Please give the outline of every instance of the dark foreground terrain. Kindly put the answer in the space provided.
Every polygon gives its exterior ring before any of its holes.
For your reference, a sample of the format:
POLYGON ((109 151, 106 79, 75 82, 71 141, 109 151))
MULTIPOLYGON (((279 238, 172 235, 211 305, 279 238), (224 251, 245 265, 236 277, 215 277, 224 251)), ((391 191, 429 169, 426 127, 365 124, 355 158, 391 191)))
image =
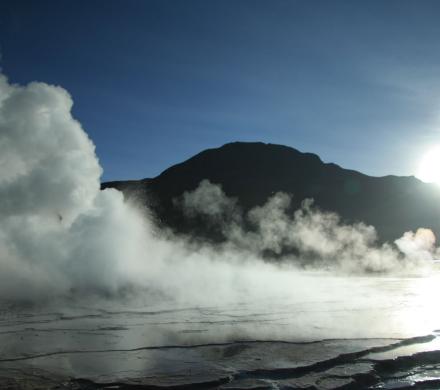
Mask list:
POLYGON ((301 296, 272 294, 265 299, 244 298, 240 302, 211 305, 202 302, 198 305, 175 304, 172 300, 154 304, 146 299, 115 303, 101 301, 87 307, 71 302, 44 308, 3 305, 0 320, 0 389, 291 389, 323 389, 406 388, 440 389, 440 336, 434 324, 440 324, 436 300, 440 284, 438 277, 420 278, 338 278, 311 276, 310 283, 311 298, 307 301, 301 296))
MULTIPOLYGON (((24 364, 19 367, 13 362, 3 360, 0 372, 0 385, 2 389, 201 389, 358 389, 366 388, 433 389, 440 389, 440 351, 432 350, 439 347, 439 341, 434 334, 426 336, 400 340, 388 339, 369 339, 325 340, 313 342, 302 342, 253 341, 198 345, 181 347, 177 346, 167 346, 126 351, 114 351, 88 352, 87 359, 101 360, 103 354, 107 354, 106 359, 111 358, 123 361, 126 354, 135 354, 139 360, 156 358, 174 363, 175 367, 169 367, 169 373, 142 377, 130 377, 130 372, 136 372, 127 368, 125 376, 117 375, 113 379, 109 376, 101 378, 93 376, 90 380, 86 374, 83 378, 71 377, 24 364)), ((85 352, 70 351, 66 354, 85 354, 85 352)), ((30 356, 27 360, 38 359, 30 356)), ((50 357, 46 354, 41 359, 50 357)))

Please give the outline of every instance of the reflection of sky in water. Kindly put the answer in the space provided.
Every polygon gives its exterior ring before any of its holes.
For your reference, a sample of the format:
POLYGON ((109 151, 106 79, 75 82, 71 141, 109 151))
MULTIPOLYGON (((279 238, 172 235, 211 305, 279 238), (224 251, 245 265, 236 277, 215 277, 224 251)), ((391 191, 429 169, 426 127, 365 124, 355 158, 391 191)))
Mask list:
MULTIPOLYGON (((391 344, 393 340, 378 340, 382 338, 403 338, 427 334, 440 327, 437 299, 440 289, 439 276, 421 278, 344 277, 310 277, 307 283, 302 283, 296 295, 294 286, 288 295, 285 290, 273 291, 257 300, 244 297, 241 302, 214 306, 177 306, 170 302, 148 303, 148 299, 126 302, 97 302, 89 307, 69 305, 40 309, 3 309, 0 319, 0 348, 3 365, 29 365, 69 375, 115 375, 136 376, 149 374, 157 376, 177 375, 188 370, 199 375, 223 371, 252 368, 254 363, 258 365, 291 366, 293 362, 310 363, 326 354, 330 357, 345 351, 360 350, 376 345, 391 344), (238 349, 225 345, 190 348, 174 348, 175 346, 223 343, 234 341, 265 340, 304 341, 351 338, 374 338, 369 340, 327 342, 325 353, 322 342, 318 348, 306 343, 302 351, 294 356, 290 343, 260 344, 248 343, 238 349), (39 358, 19 360, 36 354, 39 358), (20 359, 6 363, 4 359, 20 359), (164 349, 155 347, 170 346, 164 349), (236 355, 241 357, 234 361, 236 355)), ((412 353, 416 347, 408 346, 401 349, 402 353, 412 353)), ((438 348, 435 341, 430 348, 438 348)))

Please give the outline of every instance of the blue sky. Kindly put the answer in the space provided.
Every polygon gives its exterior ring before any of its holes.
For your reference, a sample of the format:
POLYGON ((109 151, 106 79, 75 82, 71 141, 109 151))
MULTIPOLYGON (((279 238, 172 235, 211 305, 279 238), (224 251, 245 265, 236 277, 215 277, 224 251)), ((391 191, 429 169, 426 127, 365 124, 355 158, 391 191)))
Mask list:
POLYGON ((104 180, 150 177, 204 149, 239 140, 278 143, 319 154, 323 160, 374 175, 413 175, 424 152, 440 142, 440 2, 421 0, 353 1, 215 0, 129 0, 37 1, 3 0, 0 4, 0 43, 2 56, 1 67, 12 82, 24 83, 35 80, 61 85, 71 93, 75 102, 74 113, 97 146, 97 153, 104 168, 104 180))

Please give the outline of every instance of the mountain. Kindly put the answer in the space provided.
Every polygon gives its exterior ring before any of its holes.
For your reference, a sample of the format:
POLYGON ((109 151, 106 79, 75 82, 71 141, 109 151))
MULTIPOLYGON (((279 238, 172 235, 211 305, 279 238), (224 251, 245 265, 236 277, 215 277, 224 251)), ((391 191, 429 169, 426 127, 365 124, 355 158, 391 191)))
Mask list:
POLYGON ((209 227, 204 227, 185 217, 173 201, 185 192, 194 190, 203 179, 207 179, 214 183, 221 185, 227 196, 236 197, 244 210, 263 204, 275 192, 282 191, 293 195, 292 211, 299 207, 304 198, 313 198, 320 209, 337 212, 345 222, 351 223, 361 221, 376 227, 381 241, 391 241, 401 236, 403 232, 421 227, 431 228, 438 237, 440 233, 440 190, 436 185, 424 183, 414 177, 399 177, 395 176, 373 177, 329 163, 325 163, 315 154, 301 152, 293 148, 275 144, 234 142, 218 148, 206 150, 181 163, 167 169, 155 178, 139 180, 108 182, 102 184, 102 188, 116 188, 148 205, 159 222, 177 232, 194 234, 209 237, 216 233, 209 227))

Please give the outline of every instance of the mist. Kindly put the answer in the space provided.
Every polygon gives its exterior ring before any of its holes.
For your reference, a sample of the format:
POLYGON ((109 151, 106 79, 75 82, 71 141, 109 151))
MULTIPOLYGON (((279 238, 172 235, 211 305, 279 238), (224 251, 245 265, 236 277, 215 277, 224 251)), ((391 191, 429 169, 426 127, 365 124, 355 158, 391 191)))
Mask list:
POLYGON ((430 229, 420 228, 415 232, 405 232, 402 237, 391 243, 379 244, 376 229, 361 222, 350 225, 342 222, 336 213, 321 210, 314 206, 313 199, 303 199, 301 208, 289 214, 292 195, 280 192, 276 193, 269 198, 264 205, 256 207, 245 213, 238 205, 237 199, 227 197, 220 185, 211 183, 204 179, 194 191, 184 193, 181 199, 175 199, 175 204, 179 206, 188 218, 194 218, 198 215, 204 217, 208 224, 220 226, 222 233, 227 238, 225 242, 216 246, 226 252, 245 253, 257 260, 275 258, 277 263, 295 265, 301 269, 316 270, 325 270, 347 275, 352 274, 387 273, 396 274, 421 273, 428 272, 439 250, 435 246, 435 236, 430 229))
POLYGON ((3 300, 43 302, 61 298, 89 299, 94 296, 116 299, 122 296, 136 296, 151 301, 169 299, 182 304, 225 304, 246 298, 256 300, 272 294, 295 294, 298 298, 320 297, 319 288, 312 293, 307 287, 313 275, 319 275, 320 280, 327 277, 378 274, 394 275, 425 274, 430 272, 432 261, 438 254, 433 233, 428 228, 406 233, 393 243, 379 245, 374 227, 360 223, 345 225, 336 214, 319 210, 310 199, 303 200, 303 206, 292 215, 288 213, 291 198, 289 194, 275 193, 265 204, 244 213, 237 199, 227 197, 220 186, 205 180, 194 191, 185 193, 174 202, 188 218, 204 217, 210 223, 220 226, 226 240, 220 243, 201 243, 157 227, 148 211, 130 203, 119 191, 112 189, 100 190, 101 168, 92 142, 77 120, 72 117, 72 98, 63 88, 35 82, 22 86, 11 84, 3 74, 0 80, 0 293, 3 300))

